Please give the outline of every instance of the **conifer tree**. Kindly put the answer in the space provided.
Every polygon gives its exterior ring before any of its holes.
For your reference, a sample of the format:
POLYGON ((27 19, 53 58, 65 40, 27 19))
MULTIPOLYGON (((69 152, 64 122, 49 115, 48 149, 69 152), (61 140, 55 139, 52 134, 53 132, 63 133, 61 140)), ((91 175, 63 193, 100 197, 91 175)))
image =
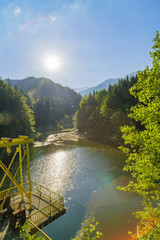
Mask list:
POLYGON ((31 136, 34 132, 34 123, 35 125, 33 111, 30 109, 26 103, 26 99, 20 92, 16 86, 13 88, 2 80, 0 80, 0 137, 16 137, 19 135, 27 135, 31 136))

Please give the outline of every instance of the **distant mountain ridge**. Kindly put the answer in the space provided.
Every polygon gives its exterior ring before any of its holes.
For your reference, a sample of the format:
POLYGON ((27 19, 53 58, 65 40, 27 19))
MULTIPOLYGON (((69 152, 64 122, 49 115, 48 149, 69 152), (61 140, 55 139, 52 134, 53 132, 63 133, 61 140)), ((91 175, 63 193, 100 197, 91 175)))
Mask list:
POLYGON ((91 87, 82 87, 80 88, 74 88, 74 90, 78 93, 79 93, 90 88, 91 87))
MULTIPOLYGON (((121 78, 117 78, 115 79, 112 78, 108 79, 98 85, 84 90, 79 92, 82 96, 87 95, 88 95, 94 91, 96 92, 101 90, 104 89, 108 90, 109 85, 112 85, 117 84, 120 79, 121 78)), ((137 76, 136 75, 137 72, 133 72, 129 74, 128 75, 129 78, 133 76, 137 76)))
POLYGON ((4 81, 9 84, 13 87, 16 85, 19 89, 29 93, 29 95, 31 95, 35 98, 37 98, 41 96, 46 97, 53 97, 54 99, 58 99, 69 103, 69 104, 77 107, 80 101, 81 97, 78 93, 68 87, 64 87, 61 85, 56 83, 49 79, 41 77, 42 78, 31 77, 27 77, 27 78, 19 80, 17 80, 5 79, 4 81))

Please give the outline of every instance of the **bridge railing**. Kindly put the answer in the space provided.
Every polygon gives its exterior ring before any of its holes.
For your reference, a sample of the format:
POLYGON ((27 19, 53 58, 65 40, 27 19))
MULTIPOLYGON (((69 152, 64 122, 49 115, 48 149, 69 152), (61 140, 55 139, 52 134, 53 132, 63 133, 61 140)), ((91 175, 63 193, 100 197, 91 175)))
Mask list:
POLYGON ((32 190, 37 192, 38 193, 42 194, 40 195, 43 196, 41 195, 45 196, 51 200, 57 200, 63 197, 64 196, 62 196, 59 194, 53 191, 46 187, 42 186, 42 185, 37 183, 33 181, 31 181, 32 185, 32 190))
POLYGON ((44 207, 38 210, 32 214, 27 217, 29 220, 36 224, 38 222, 42 220, 47 217, 49 217, 48 218, 52 216, 54 212, 58 212, 57 213, 64 208, 64 197, 49 189, 43 186, 32 181, 32 191, 39 193, 41 197, 45 196, 49 201, 50 203, 48 204, 44 207))
MULTIPOLYGON (((0 191, 0 200, 2 200, 6 198, 7 197, 12 197, 18 194, 19 192, 20 194, 19 188, 18 190, 17 186, 15 186, 10 188, 9 188, 2 191, 0 191)), ((23 189, 26 190, 27 193, 29 189, 29 182, 25 182, 27 183, 23 183, 23 189)))
MULTIPOLYGON (((31 187, 32 191, 39 193, 41 197, 45 196, 50 202, 51 203, 53 204, 54 200, 55 201, 59 202, 60 206, 63 207, 64 207, 64 197, 57 193, 51 190, 46 187, 42 186, 42 185, 37 183, 33 181, 31 181, 31 187)), ((20 193, 18 188, 15 185, 14 187, 4 190, 0 192, 0 200, 2 200, 7 197, 12 197, 20 193)), ((27 193, 29 190, 29 182, 25 182, 27 183, 23 183, 23 188, 27 193)))
MULTIPOLYGON (((34 227, 44 235, 45 239, 51 240, 43 231, 38 228, 37 223, 47 217, 48 218, 52 217, 54 214, 52 213, 56 212, 57 214, 64 209, 64 197, 57 193, 33 181, 31 181, 31 188, 32 192, 38 193, 38 196, 48 199, 48 204, 42 208, 36 211, 28 216, 27 219, 34 227)), ((2 200, 7 197, 13 197, 19 194, 20 192, 16 185, 14 187, 4 190, 0 192, 0 200, 2 200)), ((23 183, 23 188, 28 194, 29 190, 29 182, 25 182, 27 183, 23 183)))
POLYGON ((0 200, 2 200, 7 197, 10 197, 15 195, 19 192, 17 187, 15 186, 9 189, 4 190, 0 192, 0 200))
POLYGON ((48 218, 52 217, 53 213, 57 212, 57 213, 61 210, 63 206, 61 204, 60 200, 55 200, 57 201, 54 201, 37 211, 27 217, 27 219, 28 219, 34 223, 35 224, 36 224, 47 217, 48 218))

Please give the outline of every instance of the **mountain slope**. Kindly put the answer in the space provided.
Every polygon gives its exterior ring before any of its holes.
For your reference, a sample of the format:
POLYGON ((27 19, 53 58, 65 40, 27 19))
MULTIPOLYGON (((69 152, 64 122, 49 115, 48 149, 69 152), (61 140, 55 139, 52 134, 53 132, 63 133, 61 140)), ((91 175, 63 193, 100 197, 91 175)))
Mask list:
POLYGON ((41 96, 46 97, 52 97, 55 99, 57 99, 62 100, 71 104, 72 105, 77 107, 80 101, 81 97, 79 94, 78 94, 73 90, 68 87, 64 87, 59 84, 55 83, 52 81, 46 78, 41 78, 30 77, 20 80, 15 80, 7 79, 3 80, 8 83, 9 83, 13 88, 16 84, 18 88, 23 90, 24 91, 29 93, 29 95, 32 95, 35 99, 41 96))
POLYGON ((92 87, 83 91, 80 91, 80 94, 83 96, 87 94, 88 96, 91 92, 92 94, 94 90, 96 92, 102 90, 102 89, 106 89, 107 90, 110 84, 111 85, 118 83, 119 78, 116 79, 108 79, 103 82, 100 84, 94 87, 92 87))
MULTIPOLYGON (((111 78, 109 79, 108 79, 98 85, 94 87, 89 88, 82 91, 80 91, 80 94, 83 96, 87 94, 88 95, 94 91, 96 92, 101 90, 104 89, 108 90, 109 85, 112 85, 117 84, 120 78, 116 78, 116 79, 111 78)), ((136 76, 136 72, 134 72, 129 74, 128 73, 128 77, 136 76)))

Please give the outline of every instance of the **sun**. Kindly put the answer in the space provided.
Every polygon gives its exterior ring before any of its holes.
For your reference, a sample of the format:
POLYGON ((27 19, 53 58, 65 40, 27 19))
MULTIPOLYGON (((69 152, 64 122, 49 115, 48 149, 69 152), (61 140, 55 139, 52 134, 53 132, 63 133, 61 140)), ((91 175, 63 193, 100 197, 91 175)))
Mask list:
POLYGON ((51 72, 53 72, 59 70, 60 68, 61 63, 59 58, 55 56, 47 56, 45 60, 44 61, 44 66, 46 69, 47 70, 51 72))

